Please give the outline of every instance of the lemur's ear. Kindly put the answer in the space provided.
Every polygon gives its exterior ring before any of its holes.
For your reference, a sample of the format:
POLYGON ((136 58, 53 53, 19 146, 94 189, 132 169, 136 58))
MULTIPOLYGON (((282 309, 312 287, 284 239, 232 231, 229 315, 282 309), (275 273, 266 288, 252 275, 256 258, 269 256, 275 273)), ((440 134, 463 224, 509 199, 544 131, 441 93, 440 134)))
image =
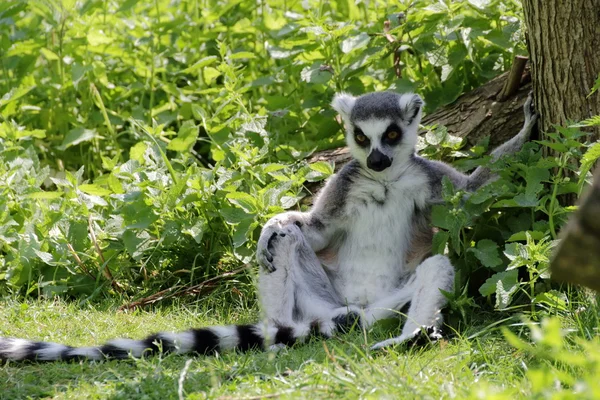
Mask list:
POLYGON ((424 105, 424 102, 420 96, 416 94, 409 93, 401 96, 399 101, 400 105, 403 115, 403 119, 410 125, 418 118, 420 120, 421 111, 424 105))
POLYGON ((356 101, 356 97, 346 93, 342 92, 336 94, 332 102, 332 107, 341 115, 344 120, 349 120, 351 112, 354 106, 356 101))

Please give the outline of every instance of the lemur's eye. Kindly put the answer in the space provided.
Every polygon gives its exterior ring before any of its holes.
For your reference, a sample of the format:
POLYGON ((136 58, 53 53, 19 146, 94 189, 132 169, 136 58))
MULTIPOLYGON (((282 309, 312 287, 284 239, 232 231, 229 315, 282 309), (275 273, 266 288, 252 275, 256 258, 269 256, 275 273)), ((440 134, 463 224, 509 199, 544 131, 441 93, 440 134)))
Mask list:
POLYGON ((370 142, 369 138, 357 127, 355 127, 354 132, 354 138, 356 142, 359 146, 364 147, 368 146, 370 142))
POLYGON ((399 135, 397 131, 389 131, 387 134, 387 138, 391 140, 393 140, 397 139, 399 135))

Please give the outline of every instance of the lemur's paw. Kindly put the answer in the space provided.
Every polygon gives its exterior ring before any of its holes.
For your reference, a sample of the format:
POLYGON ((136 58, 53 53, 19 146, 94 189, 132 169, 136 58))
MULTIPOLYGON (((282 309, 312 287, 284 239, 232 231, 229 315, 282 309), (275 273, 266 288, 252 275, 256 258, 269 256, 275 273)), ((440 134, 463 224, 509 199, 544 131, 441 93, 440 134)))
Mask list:
POLYGON ((527 125, 532 126, 536 121, 538 117, 538 115, 535 109, 535 105, 533 96, 533 92, 530 92, 527 99, 524 104, 523 109, 525 117, 525 121, 527 125))
POLYGON ((257 259, 260 265, 270 273, 276 271, 275 258, 280 257, 285 257, 286 253, 284 248, 289 248, 302 240, 302 233, 298 224, 291 224, 282 226, 276 223, 270 224, 263 229, 257 248, 257 259))
POLYGON ((273 264, 274 256, 272 252, 274 248, 273 242, 277 237, 277 233, 274 228, 274 226, 270 226, 264 228, 259 239, 257 246, 257 250, 256 257, 259 265, 264 268, 267 272, 271 273, 277 270, 273 264))
POLYGON ((370 350, 379 350, 383 348, 401 344, 409 348, 412 347, 419 347, 436 342, 443 338, 442 332, 439 328, 432 326, 423 326, 411 334, 404 334, 398 337, 386 340, 378 343, 372 346, 370 350))

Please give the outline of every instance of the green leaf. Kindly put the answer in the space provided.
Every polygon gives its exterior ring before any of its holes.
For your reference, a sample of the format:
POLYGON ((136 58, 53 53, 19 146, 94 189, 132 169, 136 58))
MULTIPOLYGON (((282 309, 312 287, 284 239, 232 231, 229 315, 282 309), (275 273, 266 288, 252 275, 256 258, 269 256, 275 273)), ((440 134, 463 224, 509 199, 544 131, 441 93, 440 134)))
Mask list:
POLYGON ((441 231, 443 230, 436 232, 433 238, 432 245, 432 252, 435 254, 444 254, 446 246, 447 243, 450 236, 450 234, 446 231, 441 231))
POLYGON ((246 219, 252 216, 247 213, 241 208, 225 205, 219 208, 219 212, 228 224, 237 224, 246 219))
POLYGON ((365 32, 361 32, 360 34, 350 37, 344 40, 341 44, 341 50, 345 53, 349 53, 354 50, 364 47, 368 44, 370 40, 370 36, 365 32))
POLYGON ((499 256, 499 249, 498 245, 494 242, 488 239, 483 239, 478 242, 476 248, 470 248, 466 251, 472 252, 476 257, 485 267, 490 268, 494 268, 502 264, 502 260, 499 256))
POLYGON ((99 196, 107 196, 113 193, 112 192, 112 191, 95 184, 83 184, 78 187, 79 190, 87 194, 99 196))
POLYGON ((332 77, 332 73, 328 70, 324 69, 320 66, 314 66, 312 67, 305 67, 301 72, 301 80, 308 83, 317 84, 324 84, 328 82, 332 77))
POLYGON ((229 201, 234 204, 241 208, 246 212, 250 214, 256 214, 258 211, 258 203, 256 198, 246 193, 240 192, 235 192, 229 193, 226 196, 229 201))
POLYGON ((52 192, 47 192, 41 191, 39 192, 31 193, 24 197, 34 199, 44 199, 48 200, 55 199, 62 197, 63 193, 54 191, 52 192))
POLYGON ((208 56, 201 59, 195 63, 191 66, 187 68, 182 71, 184 73, 191 73, 197 71, 202 68, 210 65, 214 63, 218 60, 218 56, 208 56))
MULTIPOLYGON (((497 310, 502 310, 508 307, 512 300, 512 295, 517 291, 518 287, 518 282, 513 282, 509 279, 505 280, 501 279, 496 282, 496 302, 495 306, 497 310)), ((512 270, 508 272, 513 272, 512 270)))
POLYGON ((113 39, 105 34, 101 29, 93 27, 95 28, 90 29, 87 35, 88 42, 91 46, 95 46, 104 45, 112 43, 113 39))
POLYGON ((512 234, 507 241, 509 242, 522 241, 523 241, 527 240, 527 234, 528 234, 535 240, 539 240, 543 239, 546 235, 544 232, 527 230, 528 231, 522 231, 512 234))
POLYGON ((240 52, 232 53, 227 57, 231 60, 246 59, 252 59, 256 58, 256 54, 248 51, 242 51, 240 52))
POLYGON ((535 303, 540 303, 548 305, 548 306, 557 308, 563 311, 568 311, 567 307, 568 299, 565 293, 560 292, 556 290, 549 290, 551 291, 541 293, 535 296, 535 303))
POLYGON ((167 149, 172 150, 179 152, 187 152, 191 150, 196 141, 198 137, 198 127, 191 121, 185 121, 182 125, 178 133, 177 137, 168 144, 167 149))
POLYGON ((236 227, 236 229, 232 239, 233 239, 233 244, 235 248, 242 246, 248 239, 249 234, 256 228, 257 224, 255 223, 253 218, 249 218, 240 222, 236 227))
POLYGON ((96 131, 92 129, 86 129, 79 127, 80 128, 75 128, 68 132, 58 149, 65 150, 72 146, 85 142, 92 140, 98 136, 96 131))
POLYGON ((583 156, 581 160, 580 173, 580 185, 585 178, 587 174, 595 164, 598 159, 600 159, 600 142, 596 142, 587 149, 583 156))
POLYGON ((42 48, 41 47, 40 52, 48 61, 55 61, 59 60, 59 56, 57 54, 46 48, 42 48))
POLYGON ((517 284, 518 276, 518 270, 512 270, 496 273, 491 277, 487 279, 485 283, 479 288, 479 292, 484 296, 488 296, 492 294, 496 293, 497 283, 502 282, 502 287, 507 288, 511 287, 517 284))
POLYGON ((194 225, 189 228, 182 230, 182 233, 190 235, 194 239, 197 244, 200 244, 202 240, 203 235, 205 231, 206 226, 206 222, 204 220, 200 219, 194 225))
POLYGON ((447 206, 443 205, 436 205, 432 207, 431 221, 434 226, 439 227, 446 230, 450 230, 452 228, 452 224, 449 215, 449 211, 447 206))
POLYGON ((306 181, 312 182, 319 181, 327 178, 334 173, 334 168, 332 164, 328 162, 324 161, 320 161, 315 163, 310 164, 309 167, 311 170, 305 177, 306 181))
POLYGON ((144 164, 145 160, 144 155, 149 145, 145 142, 139 142, 130 148, 130 159, 135 160, 141 164, 144 164))

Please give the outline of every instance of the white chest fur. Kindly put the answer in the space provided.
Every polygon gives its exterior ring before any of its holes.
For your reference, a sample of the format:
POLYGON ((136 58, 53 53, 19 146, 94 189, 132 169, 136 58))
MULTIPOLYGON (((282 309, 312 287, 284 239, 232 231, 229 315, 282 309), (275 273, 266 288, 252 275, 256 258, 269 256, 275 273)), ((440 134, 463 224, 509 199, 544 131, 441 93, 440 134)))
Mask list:
POLYGON ((354 182, 348 194, 345 210, 349 218, 347 235, 338 254, 338 261, 331 274, 334 287, 347 303, 364 306, 370 304, 394 290, 405 272, 405 257, 411 237, 410 233, 415 207, 422 207, 428 194, 427 178, 420 174, 404 174, 401 180, 384 183, 362 178, 354 182))

